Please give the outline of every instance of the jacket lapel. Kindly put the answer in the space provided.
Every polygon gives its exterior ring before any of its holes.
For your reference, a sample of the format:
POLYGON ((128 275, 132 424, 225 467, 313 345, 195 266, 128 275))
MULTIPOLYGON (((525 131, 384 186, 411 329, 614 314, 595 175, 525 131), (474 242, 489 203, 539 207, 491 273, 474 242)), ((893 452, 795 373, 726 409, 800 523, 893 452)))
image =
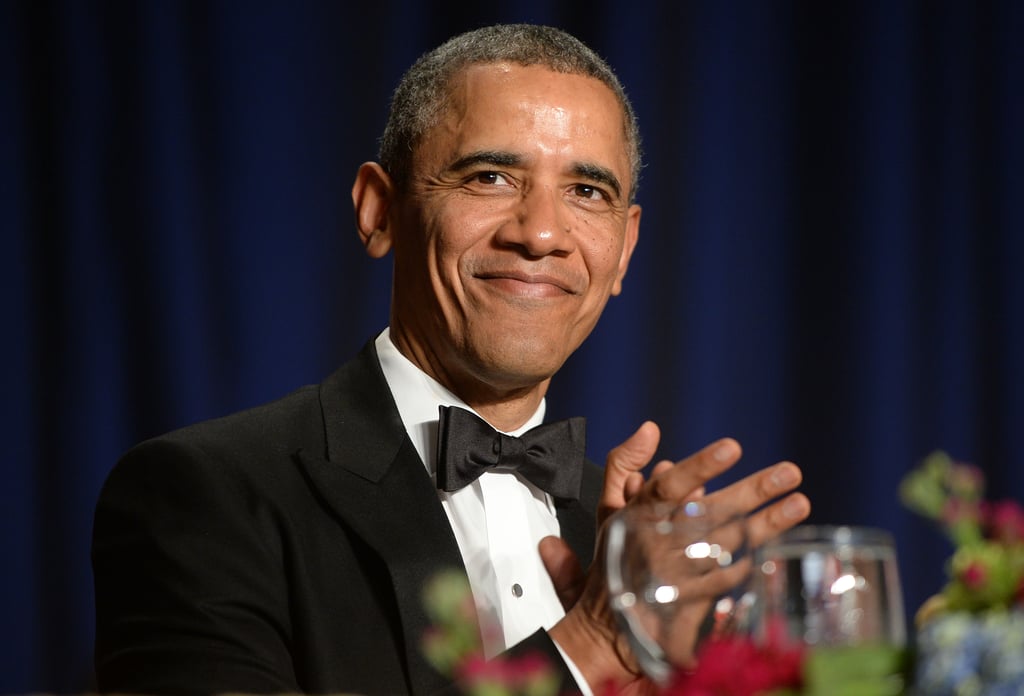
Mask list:
MULTIPOLYGON (((372 340, 355 359, 338 370, 321 385, 320 396, 327 447, 321 452, 301 451, 298 456, 315 487, 336 516, 355 531, 373 548, 389 569, 400 618, 411 686, 415 691, 434 691, 448 682, 424 659, 421 648, 422 634, 431 625, 422 602, 423 583, 443 570, 465 571, 456 540, 426 468, 409 439, 379 364, 372 340)), ((557 505, 561 534, 586 568, 591 564, 594 550, 594 516, 602 479, 599 467, 587 462, 580 500, 557 505)))
POLYGON ((426 469, 407 436, 370 342, 353 362, 348 363, 321 385, 321 403, 327 440, 325 456, 304 451, 298 454, 311 480, 335 515, 359 534, 388 566, 399 613, 411 685, 417 690, 438 689, 447 682, 422 656, 421 639, 430 622, 421 600, 424 583, 442 570, 454 568, 465 572, 456 540, 426 469))
POLYGON ((596 535, 595 522, 595 515, 603 480, 603 472, 595 465, 588 461, 584 463, 584 473, 580 499, 578 501, 558 502, 556 509, 560 530, 560 534, 574 552, 585 571, 590 565, 594 556, 596 535))

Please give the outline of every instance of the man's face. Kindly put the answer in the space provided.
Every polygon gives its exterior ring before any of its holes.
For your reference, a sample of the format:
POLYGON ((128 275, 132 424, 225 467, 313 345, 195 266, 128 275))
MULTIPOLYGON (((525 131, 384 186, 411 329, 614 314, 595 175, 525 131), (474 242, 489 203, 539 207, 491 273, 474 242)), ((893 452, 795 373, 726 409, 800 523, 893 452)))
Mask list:
POLYGON ((396 264, 391 330, 399 346, 418 364, 463 398, 533 389, 547 381, 593 329, 610 295, 618 294, 637 236, 640 208, 629 204, 631 173, 625 145, 622 109, 611 90, 594 78, 556 73, 545 68, 498 64, 467 69, 442 122, 425 136, 415 153, 408 195, 396 197, 389 217, 396 264))

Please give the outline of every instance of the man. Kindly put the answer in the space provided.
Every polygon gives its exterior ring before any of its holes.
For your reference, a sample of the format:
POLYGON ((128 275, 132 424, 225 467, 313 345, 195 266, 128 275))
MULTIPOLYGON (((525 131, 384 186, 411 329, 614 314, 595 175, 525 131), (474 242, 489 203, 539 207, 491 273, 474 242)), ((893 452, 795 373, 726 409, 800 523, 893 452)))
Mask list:
MULTIPOLYGON (((739 460, 739 445, 726 439, 677 464, 661 461, 646 484, 639 473, 658 447, 658 427, 648 422, 608 457, 604 474, 580 455, 581 423, 569 423, 564 434, 578 446, 545 475, 560 487, 546 492, 525 473, 499 466, 461 481, 439 461, 481 428, 496 449, 522 455, 531 430, 544 420, 544 396, 551 378, 592 330, 610 296, 619 293, 638 234, 641 209, 633 202, 640 165, 639 137, 632 109, 613 73, 593 52, 560 30, 520 25, 487 28, 457 37, 417 61, 396 90, 378 162, 361 165, 352 191, 358 232, 370 257, 394 256, 393 294, 389 327, 326 381, 254 410, 191 427, 142 444, 128 453, 111 475, 98 504, 94 536, 97 618, 97 675, 100 691, 179 694, 224 692, 429 693, 449 686, 421 655, 421 636, 430 624, 422 604, 421 586, 446 567, 466 570, 478 609, 486 654, 540 650, 554 662, 566 688, 626 687, 639 679, 608 610, 599 563, 584 576, 577 561, 590 565, 598 522, 623 505, 674 503, 702 494, 702 484, 739 460)), ((749 512, 799 485, 799 469, 784 462, 714 495, 737 512, 749 512)), ((755 542, 796 523, 809 512, 804 496, 793 494, 751 516, 751 533, 755 542)), ((477 456, 455 455, 456 465, 477 456)))

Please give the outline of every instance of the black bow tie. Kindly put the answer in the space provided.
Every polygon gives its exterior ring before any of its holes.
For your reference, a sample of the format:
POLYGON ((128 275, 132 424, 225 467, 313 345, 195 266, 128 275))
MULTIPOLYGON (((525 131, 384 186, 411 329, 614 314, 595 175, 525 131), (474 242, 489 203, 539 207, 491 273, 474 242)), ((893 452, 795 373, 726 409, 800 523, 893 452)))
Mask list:
POLYGON ((441 406, 438 437, 437 480, 438 488, 451 492, 470 484, 486 471, 516 471, 533 484, 557 498, 579 499, 585 453, 585 418, 579 417, 538 426, 517 437, 502 434, 471 412, 461 408, 441 406))

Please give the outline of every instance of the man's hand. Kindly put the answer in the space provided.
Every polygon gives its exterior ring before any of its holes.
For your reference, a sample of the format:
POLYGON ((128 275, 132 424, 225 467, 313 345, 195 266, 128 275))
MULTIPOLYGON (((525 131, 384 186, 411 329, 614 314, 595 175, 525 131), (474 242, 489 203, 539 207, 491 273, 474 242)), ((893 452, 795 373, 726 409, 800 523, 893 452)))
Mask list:
MULTIPOLYGON (((623 443, 610 451, 606 459, 603 489, 597 512, 597 527, 602 527, 608 518, 623 506, 642 489, 644 482, 642 471, 651 461, 660 441, 660 430, 654 422, 646 421, 623 443)), ((538 551, 565 611, 569 611, 578 600, 582 592, 585 576, 579 560, 561 537, 551 536, 541 540, 538 551)), ((663 459, 652 468, 651 477, 656 476, 672 468, 673 462, 663 459)), ((692 499, 703 495, 704 487, 699 487, 687 497, 692 499)))
MULTIPOLYGON (((726 438, 677 463, 659 462, 653 469, 651 479, 644 483, 640 472, 650 461, 657 446, 659 434, 656 424, 646 422, 637 432, 609 454, 599 512, 598 547, 593 564, 584 577, 570 551, 558 540, 545 539, 541 546, 542 556, 562 600, 567 605, 578 595, 565 617, 551 629, 550 634, 586 677, 591 687, 644 688, 645 682, 610 610, 604 571, 604 531, 607 518, 623 506, 648 506, 652 508, 677 505, 703 494, 705 483, 732 467, 741 457, 741 449, 736 441, 726 438)), ((799 468, 787 461, 762 470, 707 496, 708 505, 713 504, 726 516, 749 515, 748 533, 750 546, 756 546, 805 519, 810 511, 810 503, 804 495, 792 492, 803 478, 799 468)), ((700 618, 695 618, 689 636, 680 636, 683 652, 695 639, 700 618)))
MULTIPOLYGON (((606 460, 603 490, 597 512, 597 524, 603 526, 608 517, 623 506, 642 489, 644 482, 642 471, 650 462, 654 455, 660 440, 660 430, 654 422, 647 421, 623 443, 609 452, 606 460)), ((652 472, 652 477, 671 468, 672 462, 665 460, 656 464, 652 472)))
MULTIPOLYGON (((650 463, 660 440, 660 430, 654 422, 647 421, 622 444, 610 451, 606 459, 603 489, 597 512, 597 522, 599 529, 611 515, 641 490, 644 480, 642 469, 650 463)), ((576 556, 561 537, 549 536, 541 540, 539 548, 541 558, 565 611, 569 611, 579 599, 584 585, 584 572, 576 556)), ((670 468, 673 464, 667 459, 654 467, 653 475, 670 468)))

